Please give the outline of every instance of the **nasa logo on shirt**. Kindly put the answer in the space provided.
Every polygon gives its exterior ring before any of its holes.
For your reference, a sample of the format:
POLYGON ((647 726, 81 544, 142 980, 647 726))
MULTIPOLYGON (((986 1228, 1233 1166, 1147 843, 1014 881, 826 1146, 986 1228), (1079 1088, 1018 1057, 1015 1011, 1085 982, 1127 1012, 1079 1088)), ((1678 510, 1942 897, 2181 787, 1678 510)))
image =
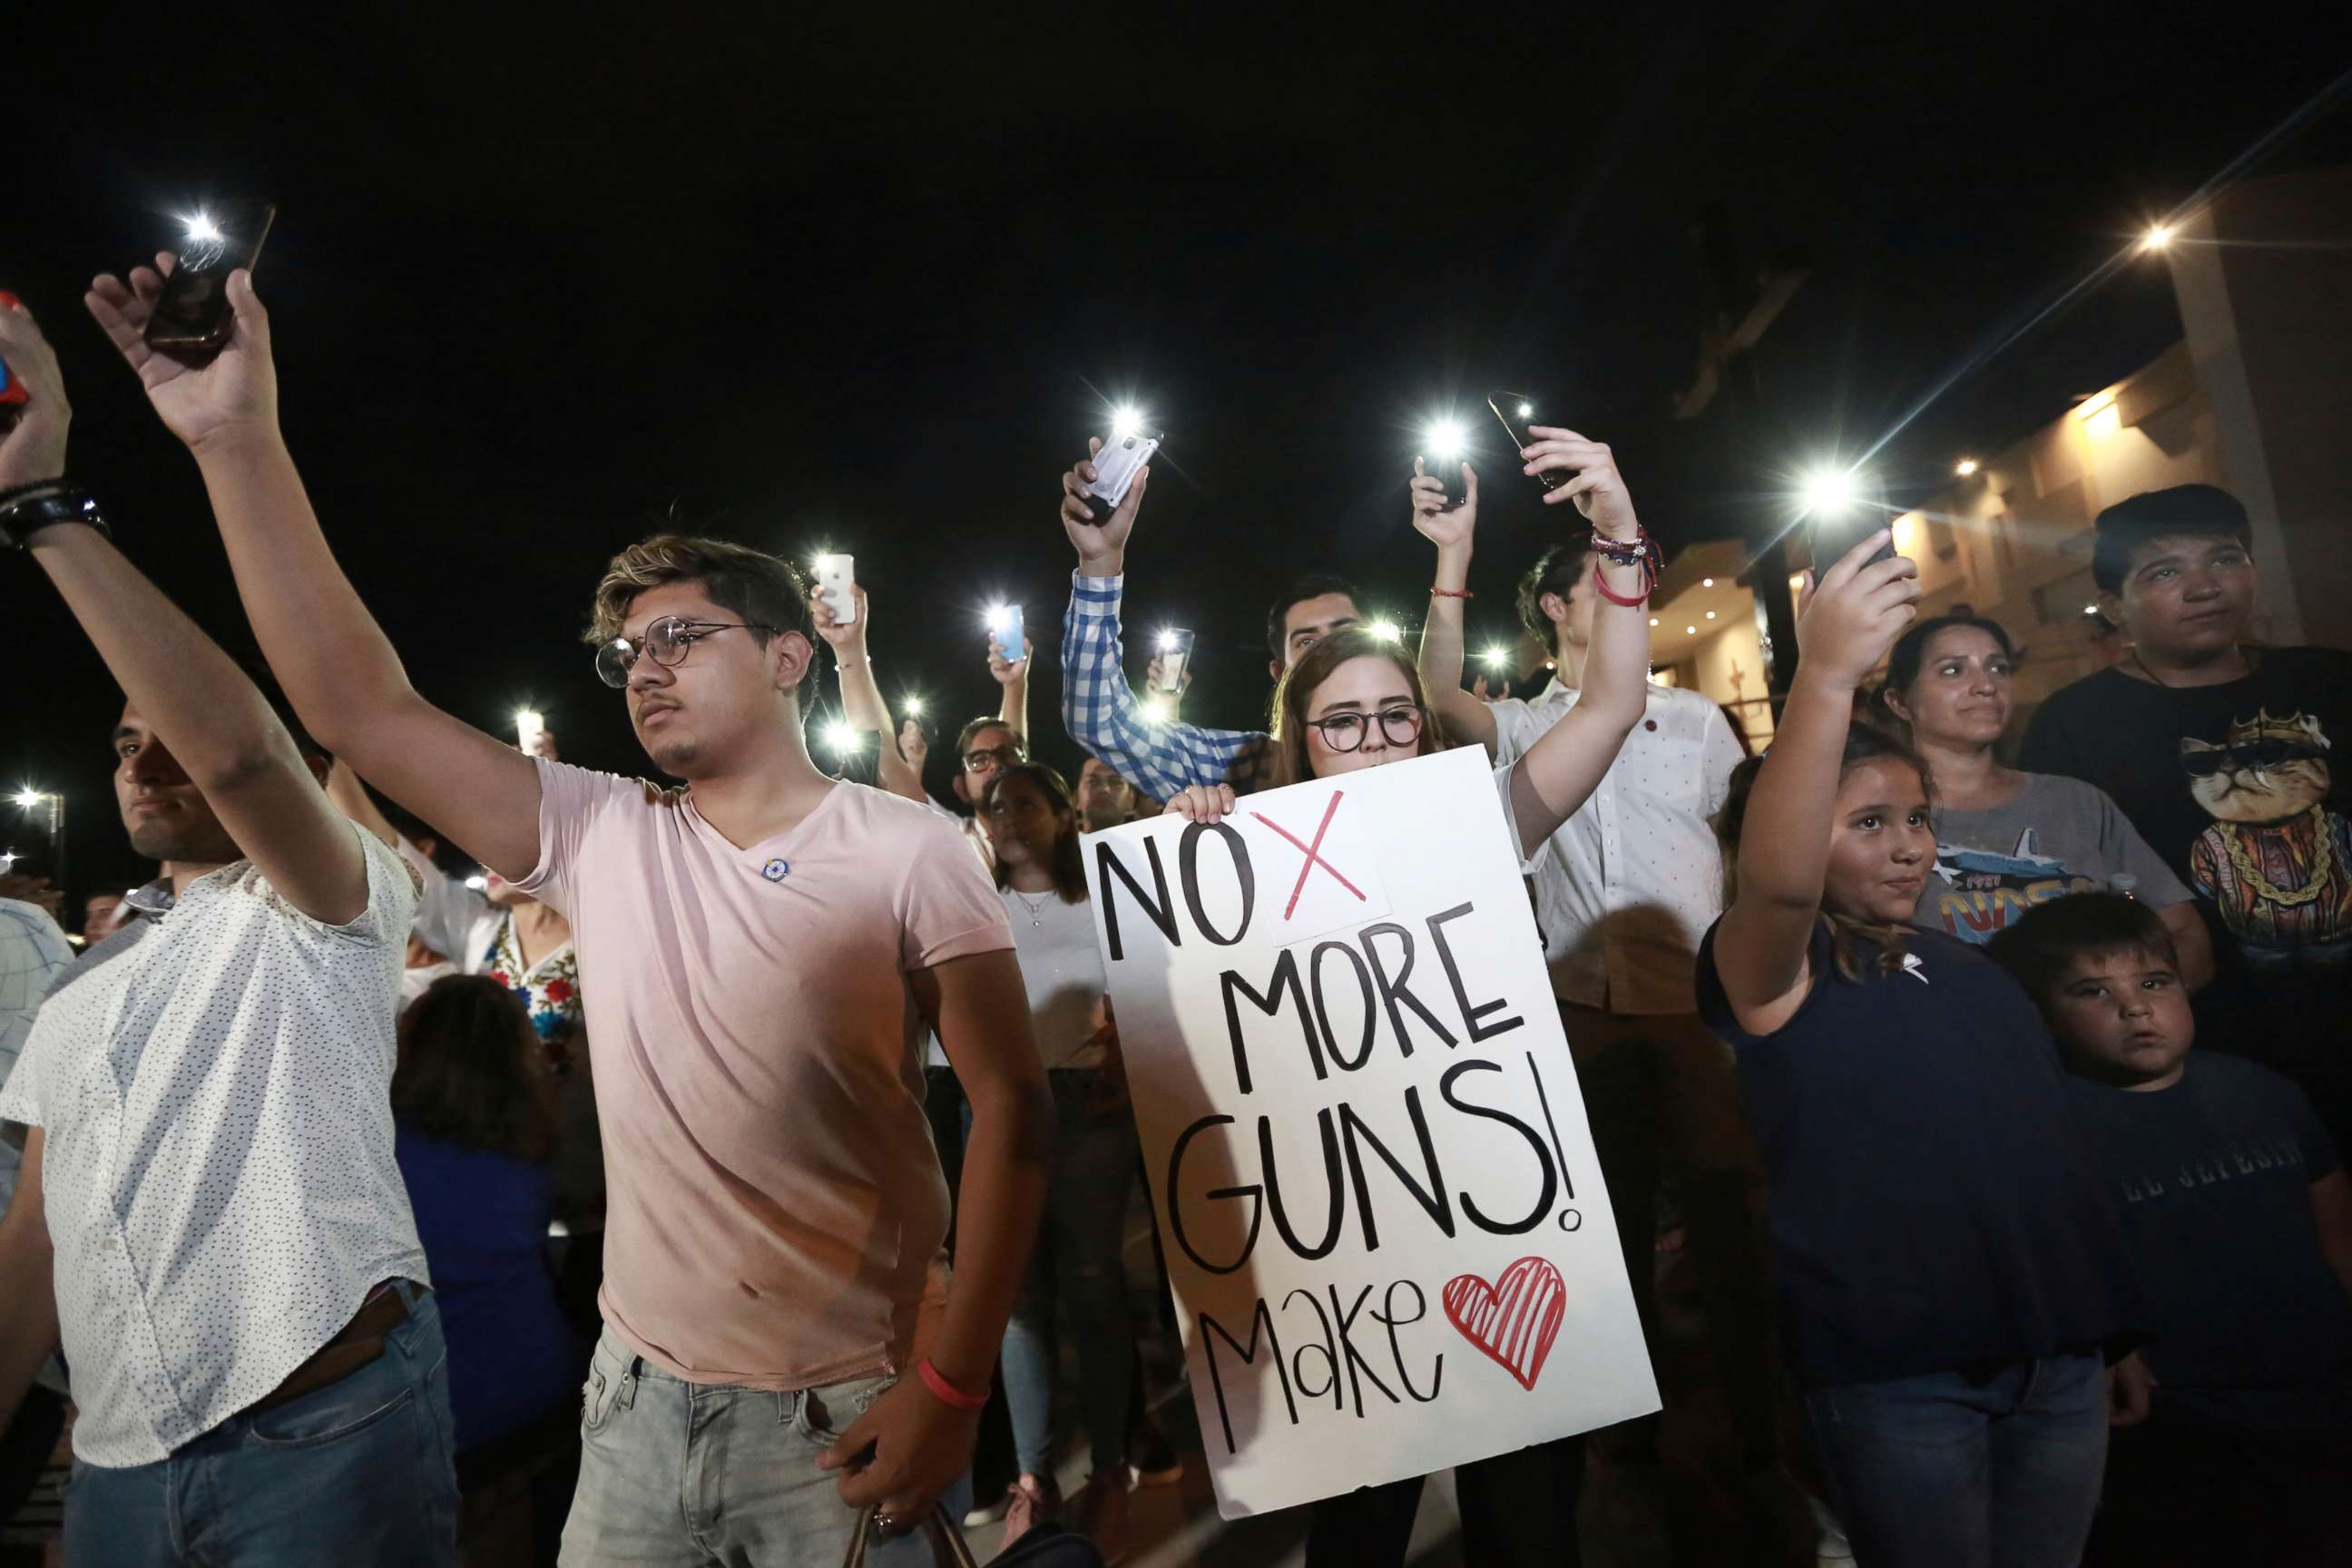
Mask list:
POLYGON ((788 861, 781 858, 775 858, 767 861, 761 869, 762 876, 771 882, 778 882, 789 876, 791 868, 788 861))

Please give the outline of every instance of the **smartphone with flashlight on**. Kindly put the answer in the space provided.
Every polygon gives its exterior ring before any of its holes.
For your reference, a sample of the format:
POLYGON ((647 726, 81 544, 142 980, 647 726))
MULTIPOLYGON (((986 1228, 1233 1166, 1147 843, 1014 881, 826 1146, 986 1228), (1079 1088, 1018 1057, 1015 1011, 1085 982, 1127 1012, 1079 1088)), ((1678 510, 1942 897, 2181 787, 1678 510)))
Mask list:
POLYGON ((150 345, 176 358, 202 357, 217 352, 228 342, 234 329, 234 315, 226 291, 228 276, 236 269, 254 268, 274 219, 275 205, 262 201, 235 201, 189 217, 176 249, 176 265, 165 281, 143 335, 150 345))
POLYGON ((1018 604, 994 606, 988 614, 987 624, 998 652, 1010 663, 1017 663, 1027 656, 1023 611, 1018 604))
MULTIPOLYGON (((1869 536, 1887 528, 1881 513, 1856 504, 1828 510, 1812 521, 1809 546, 1816 579, 1869 536)), ((1893 558, 1896 553, 1890 537, 1863 563, 1867 565, 1893 558)))
POLYGON ((1466 487, 1461 472, 1468 456, 1468 435, 1461 422, 1449 416, 1433 420, 1424 431, 1418 458, 1421 476, 1436 480, 1444 489, 1446 497, 1445 510, 1451 510, 1466 500, 1466 487))
POLYGON ((828 555, 818 559, 814 564, 814 574, 822 593, 822 597, 839 625, 852 624, 856 619, 856 603, 854 592, 854 557, 847 555, 828 555))
POLYGON ((1100 514, 1104 519, 1122 503, 1137 475, 1159 449, 1162 437, 1136 431, 1115 433, 1112 441, 1092 458, 1097 476, 1085 487, 1084 493, 1090 501, 1100 500, 1106 510, 1100 514))
MULTIPOLYGON (((1507 434, 1514 455, 1535 444, 1528 426, 1538 409, 1535 400, 1527 394, 1508 391, 1491 392, 1486 403, 1507 434)), ((1534 476, 1544 490, 1557 489, 1574 476, 1572 472, 1544 471, 1534 476)))
POLYGON ((1156 640, 1156 652, 1160 668, 1159 679, 1153 689, 1169 695, 1180 694, 1183 687, 1183 678, 1194 646, 1195 635, 1191 629, 1171 628, 1160 633, 1156 640))

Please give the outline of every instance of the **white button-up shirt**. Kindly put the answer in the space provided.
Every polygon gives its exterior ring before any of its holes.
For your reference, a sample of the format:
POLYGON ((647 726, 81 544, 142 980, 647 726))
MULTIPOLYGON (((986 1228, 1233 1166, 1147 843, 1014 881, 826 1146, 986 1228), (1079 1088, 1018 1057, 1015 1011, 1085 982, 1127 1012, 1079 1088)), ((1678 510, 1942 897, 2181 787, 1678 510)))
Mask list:
MULTIPOLYGON (((1708 820, 1726 800, 1729 775, 1744 754, 1719 707, 1699 693, 1651 684, 1643 715, 1591 797, 1526 861, 1557 997, 1628 1016, 1696 1012, 1694 971, 1698 941, 1722 910, 1721 855, 1708 820)), ((1533 702, 1513 699, 1489 704, 1497 731, 1496 766, 1508 767, 1575 704, 1578 693, 1555 681, 1533 702)))
MULTIPOLYGON (((70 965, 74 952, 64 932, 43 909, 22 901, 0 898, 0 1082, 8 1076, 30 1031, 40 1000, 57 975, 70 965)), ((4 1215, 13 1202, 22 1163, 21 1135, 15 1128, 0 1128, 0 1215, 4 1215)), ((45 1363, 37 1381, 62 1395, 68 1389, 53 1358, 45 1363)))
POLYGON ((386 846, 353 826, 366 854, 369 907, 350 924, 331 928, 295 910, 245 861, 200 879, 131 946, 68 975, 50 992, 0 1097, 0 1118, 43 1128, 45 1211, 54 1252, 58 1317, 76 1402, 75 1455, 89 1464, 118 1468, 158 1461, 270 1392, 346 1325, 375 1283, 394 1276, 426 1282, 425 1262, 394 1155, 388 1089, 394 1062, 394 1000, 416 893, 412 875, 386 846))

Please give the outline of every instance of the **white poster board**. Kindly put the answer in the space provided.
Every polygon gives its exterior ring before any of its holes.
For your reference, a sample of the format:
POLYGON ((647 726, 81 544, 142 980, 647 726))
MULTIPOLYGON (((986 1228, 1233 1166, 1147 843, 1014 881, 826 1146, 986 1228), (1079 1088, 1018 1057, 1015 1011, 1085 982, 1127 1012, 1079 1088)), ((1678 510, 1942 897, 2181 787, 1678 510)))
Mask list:
POLYGON ((1223 1516, 1242 1517, 1465 1463, 1650 1413, 1660 1404, 1532 915, 1486 757, 1473 747, 1244 797, 1234 816, 1210 828, 1166 816, 1087 837, 1089 888, 1202 1431, 1223 1516))

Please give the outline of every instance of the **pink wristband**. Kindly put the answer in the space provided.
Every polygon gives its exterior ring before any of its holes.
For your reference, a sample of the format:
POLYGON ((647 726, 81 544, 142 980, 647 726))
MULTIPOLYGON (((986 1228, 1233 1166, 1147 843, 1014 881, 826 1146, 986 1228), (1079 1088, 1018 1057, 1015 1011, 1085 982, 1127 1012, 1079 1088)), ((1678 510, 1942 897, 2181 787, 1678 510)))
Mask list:
POLYGON ((945 1377, 926 1355, 917 1363, 918 1374, 928 1390, 943 1404, 953 1409, 966 1413, 977 1413, 984 1410, 988 1403, 988 1396, 985 1393, 976 1397, 959 1389, 945 1377))

